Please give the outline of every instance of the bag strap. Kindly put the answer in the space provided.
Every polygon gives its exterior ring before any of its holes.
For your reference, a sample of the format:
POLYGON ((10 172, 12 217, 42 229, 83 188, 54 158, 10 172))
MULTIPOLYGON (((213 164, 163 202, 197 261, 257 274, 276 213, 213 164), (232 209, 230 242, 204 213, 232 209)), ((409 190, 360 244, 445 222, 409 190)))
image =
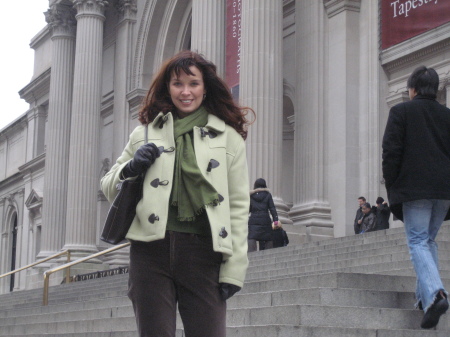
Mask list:
POLYGON ((145 127, 145 144, 149 143, 148 142, 148 124, 146 124, 145 127))

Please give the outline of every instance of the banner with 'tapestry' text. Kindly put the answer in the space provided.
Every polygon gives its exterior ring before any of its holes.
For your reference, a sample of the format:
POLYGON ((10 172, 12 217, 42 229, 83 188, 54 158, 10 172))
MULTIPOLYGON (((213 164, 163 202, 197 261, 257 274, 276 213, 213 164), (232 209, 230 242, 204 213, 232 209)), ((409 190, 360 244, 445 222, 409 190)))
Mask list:
POLYGON ((381 13, 381 48, 385 49, 418 35, 442 25, 450 21, 450 0, 382 0, 381 13))

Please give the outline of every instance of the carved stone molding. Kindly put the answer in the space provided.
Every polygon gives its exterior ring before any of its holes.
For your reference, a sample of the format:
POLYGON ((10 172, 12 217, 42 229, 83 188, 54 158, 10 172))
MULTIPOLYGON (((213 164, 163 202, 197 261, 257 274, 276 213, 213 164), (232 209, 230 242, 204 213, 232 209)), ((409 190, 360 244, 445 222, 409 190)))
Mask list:
POLYGON ((136 0, 116 0, 115 4, 114 5, 117 10, 119 14, 119 21, 125 20, 128 19, 134 19, 136 16, 137 11, 137 7, 136 0))
POLYGON ((348 10, 346 11, 360 12, 361 2, 361 0, 329 0, 324 2, 325 9, 328 16, 328 18, 330 18, 342 12, 348 10))
POLYGON ((77 11, 76 17, 79 17, 81 15, 89 15, 100 16, 104 19, 104 14, 106 7, 107 5, 108 7, 109 2, 105 0, 72 0, 74 5, 74 9, 75 7, 77 11))
POLYGON ((46 21, 53 29, 53 33, 62 34, 69 36, 75 36, 76 28, 76 20, 75 16, 76 12, 71 3, 61 2, 62 3, 53 4, 48 11, 44 13, 46 21))

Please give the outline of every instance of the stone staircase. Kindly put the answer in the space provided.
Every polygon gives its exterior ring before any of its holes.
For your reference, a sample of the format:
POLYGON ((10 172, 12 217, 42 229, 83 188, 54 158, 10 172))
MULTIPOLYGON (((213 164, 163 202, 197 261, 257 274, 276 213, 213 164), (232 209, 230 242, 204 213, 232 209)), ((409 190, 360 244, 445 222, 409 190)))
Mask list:
MULTIPOLYGON (((228 301, 227 337, 283 337, 294 336, 317 337, 413 337, 450 336, 450 315, 443 316, 436 330, 420 330, 422 312, 413 309, 414 299, 415 277, 411 266, 402 227, 388 230, 251 253, 247 281, 242 291, 228 301)), ((133 310, 126 295, 128 274, 50 287, 49 306, 42 307, 42 289, 16 292, 0 296, 0 336, 114 337, 137 337, 133 310)), ((444 283, 450 290, 450 225, 444 225, 439 236, 440 267, 444 283)), ((180 319, 178 319, 177 337, 184 336, 180 319)))

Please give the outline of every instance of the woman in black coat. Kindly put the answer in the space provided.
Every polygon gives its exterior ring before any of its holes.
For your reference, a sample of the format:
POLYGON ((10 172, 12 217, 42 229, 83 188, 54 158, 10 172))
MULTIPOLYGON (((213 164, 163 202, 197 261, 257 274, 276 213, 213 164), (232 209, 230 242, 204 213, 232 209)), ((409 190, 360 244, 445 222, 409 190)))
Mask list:
POLYGON ((259 242, 261 251, 261 244, 264 244, 264 249, 273 248, 272 235, 272 220, 278 225, 278 217, 277 213, 270 190, 267 188, 266 181, 260 177, 254 184, 254 189, 250 193, 250 209, 248 243, 248 252, 257 251, 257 241, 259 242), (272 216, 272 219, 269 217, 269 211, 272 216))

